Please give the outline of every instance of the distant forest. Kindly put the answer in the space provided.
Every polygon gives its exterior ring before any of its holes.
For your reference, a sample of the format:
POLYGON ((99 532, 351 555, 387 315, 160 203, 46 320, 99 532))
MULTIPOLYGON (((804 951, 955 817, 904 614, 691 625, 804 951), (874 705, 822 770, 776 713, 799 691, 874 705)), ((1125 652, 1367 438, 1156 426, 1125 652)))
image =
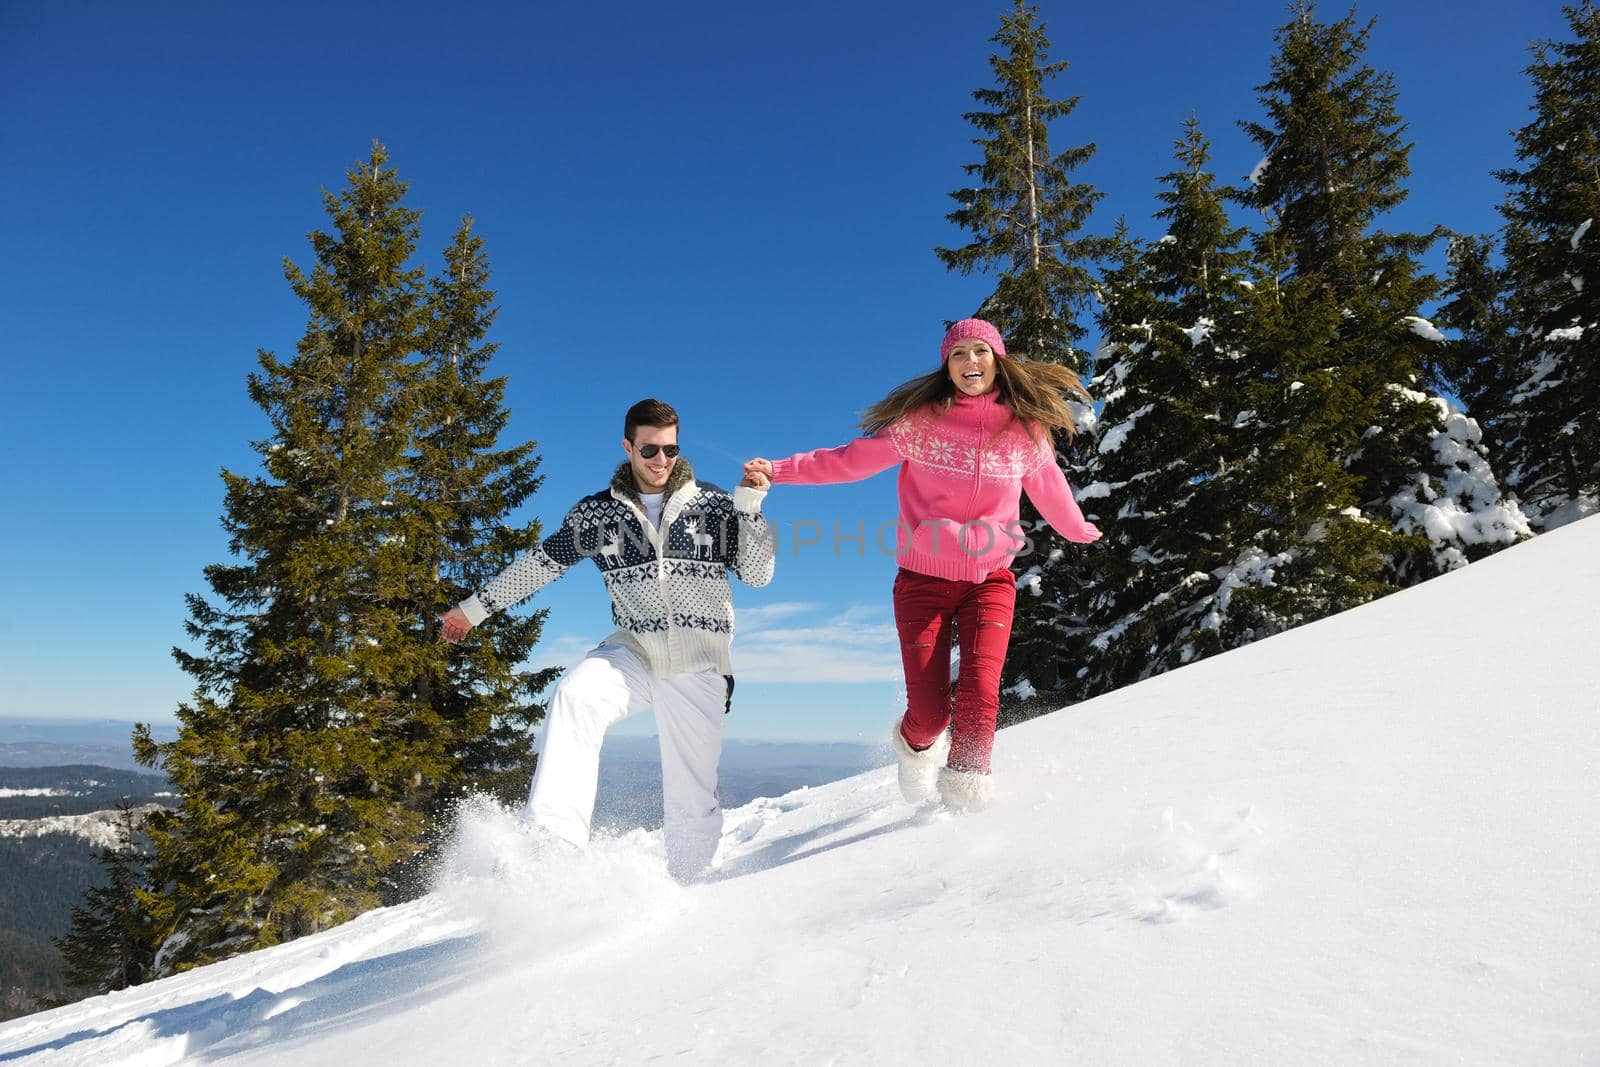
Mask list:
POLYGON ((0 768, 0 791, 41 790, 81 795, 51 796, 0 796, 0 1022, 81 997, 85 991, 69 988, 63 977, 61 956, 51 939, 68 933, 71 909, 81 901, 86 888, 103 883, 106 873, 97 861, 100 847, 70 832, 25 837, 4 832, 11 821, 111 810, 124 796, 137 805, 172 801, 159 795, 170 789, 164 776, 76 764, 64 767, 0 768))

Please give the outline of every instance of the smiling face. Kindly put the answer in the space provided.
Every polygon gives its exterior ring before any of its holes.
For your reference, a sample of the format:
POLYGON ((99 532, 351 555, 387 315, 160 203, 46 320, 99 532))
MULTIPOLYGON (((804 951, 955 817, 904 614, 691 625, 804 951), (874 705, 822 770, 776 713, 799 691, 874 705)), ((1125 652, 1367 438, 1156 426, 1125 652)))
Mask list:
POLYGON ((664 427, 641 425, 635 429, 633 441, 623 438, 623 447, 628 456, 636 488, 640 493, 651 494, 663 492, 677 461, 677 457, 668 457, 660 447, 670 445, 677 446, 678 429, 676 425, 664 427), (656 446, 654 456, 647 458, 642 455, 641 449, 648 445, 656 446))
POLYGON ((948 375, 959 391, 970 396, 980 396, 994 389, 996 373, 994 351, 986 341, 973 338, 962 338, 951 347, 946 366, 948 375))

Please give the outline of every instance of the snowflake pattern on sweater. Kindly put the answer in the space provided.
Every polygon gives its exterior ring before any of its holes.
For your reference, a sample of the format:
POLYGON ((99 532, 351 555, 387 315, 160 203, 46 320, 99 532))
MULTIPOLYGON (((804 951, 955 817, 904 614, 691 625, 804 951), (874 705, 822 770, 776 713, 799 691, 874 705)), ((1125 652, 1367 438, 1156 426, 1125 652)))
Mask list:
POLYGON ((842 446, 802 453, 772 462, 775 483, 824 484, 861 480, 898 464, 899 536, 897 554, 901 567, 933 577, 977 582, 1010 563, 1029 542, 1019 520, 1020 495, 1025 491, 1044 519, 1067 540, 1087 543, 1099 537, 1099 530, 1082 515, 1048 439, 1042 441, 1013 419, 1002 398, 994 392, 975 397, 957 395, 948 407, 935 403, 910 413, 873 436, 858 438, 842 446))
POLYGON ((1053 449, 1043 445, 1019 423, 1012 423, 985 438, 946 419, 941 419, 938 409, 929 405, 893 423, 887 431, 897 453, 906 460, 947 474, 968 477, 976 470, 979 478, 990 480, 1021 480, 1055 459, 1053 449))

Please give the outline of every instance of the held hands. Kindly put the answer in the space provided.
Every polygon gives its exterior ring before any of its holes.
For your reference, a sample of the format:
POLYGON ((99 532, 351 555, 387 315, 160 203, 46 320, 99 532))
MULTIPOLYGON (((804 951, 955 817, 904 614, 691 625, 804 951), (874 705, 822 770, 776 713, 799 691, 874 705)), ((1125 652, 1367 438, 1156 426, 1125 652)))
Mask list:
POLYGON ((456 606, 440 618, 442 639, 451 644, 457 644, 471 631, 472 625, 460 608, 456 606))
POLYGON ((755 458, 746 462, 743 467, 745 478, 741 484, 751 487, 764 490, 770 488, 772 481, 772 465, 769 460, 762 458, 755 458))

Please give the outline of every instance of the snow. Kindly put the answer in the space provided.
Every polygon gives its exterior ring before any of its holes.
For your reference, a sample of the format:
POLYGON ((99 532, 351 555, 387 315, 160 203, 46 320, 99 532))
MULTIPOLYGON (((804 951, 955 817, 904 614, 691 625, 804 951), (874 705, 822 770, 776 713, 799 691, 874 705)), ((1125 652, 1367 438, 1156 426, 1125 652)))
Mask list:
POLYGON ((1521 383, 1511 397, 1511 404, 1521 404, 1564 382, 1563 377, 1551 378, 1553 374, 1562 369, 1561 360, 1554 354, 1544 351, 1527 379, 1521 383))
POLYGON ((87 795, 87 793, 76 793, 71 791, 51 788, 0 788, 0 798, 29 797, 59 797, 87 795))
POLYGON ((1600 1061, 1600 789, 1600 661, 1590 645, 1600 582, 1600 519, 1580 520, 1415 588, 1001 732, 994 757, 999 800, 990 812, 959 818, 902 803, 890 768, 731 811, 713 876, 684 888, 663 874, 658 835, 637 831, 564 858, 532 853, 514 819, 485 804, 464 809, 447 873, 434 893, 310 938, 0 1025, 0 1061, 14 1065, 241 1064, 639 1063, 674 1058, 686 1063, 1582 1063, 1600 1061))
POLYGON ((1193 572, 1172 589, 1165 590, 1156 596, 1141 610, 1130 614, 1096 635, 1092 642, 1095 647, 1104 650, 1123 637, 1127 630, 1136 624, 1153 609, 1159 607, 1180 593, 1187 592, 1188 588, 1205 580, 1208 576, 1203 572, 1193 572))
POLYGON ((1212 610, 1203 617, 1200 626, 1205 629, 1219 629, 1228 612, 1234 590, 1249 586, 1266 588, 1273 585, 1277 569, 1295 559, 1293 550, 1271 556, 1259 548, 1251 547, 1243 551, 1232 567, 1226 567, 1214 575, 1220 581, 1214 597, 1212 610))
POLYGON ((1026 677, 1020 677, 1017 682, 1002 691, 1023 700, 1029 700, 1037 696, 1037 690, 1026 677))
POLYGON ((1568 501, 1540 517, 1540 526, 1543 531, 1551 531, 1595 514, 1600 513, 1600 499, 1585 495, 1581 495, 1576 498, 1568 501))
POLYGON ((1205 317, 1200 317, 1193 327, 1183 331, 1189 339, 1192 346, 1198 346, 1210 336, 1215 327, 1214 321, 1205 317))
POLYGON ((1406 316, 1404 320, 1409 326, 1412 332, 1427 340, 1435 342, 1446 342, 1446 337, 1430 321, 1419 316, 1406 316))
POLYGON ((1114 453, 1120 449, 1135 426, 1138 420, 1153 409, 1154 404, 1145 404, 1130 414, 1127 419, 1101 432, 1097 448, 1100 453, 1114 453))
MULTIPOLYGON (((102 810, 89 813, 74 815, 50 816, 32 819, 0 820, 0 837, 38 837, 56 834, 64 834, 82 838, 97 848, 114 847, 121 843, 121 813, 117 810, 102 810)), ((141 818, 162 806, 152 804, 134 808, 136 818, 141 818)))
POLYGON ((1573 326, 1552 330, 1546 336, 1546 340, 1557 341, 1570 340, 1574 341, 1579 340, 1584 336, 1584 326, 1573 326))
POLYGON ((1042 577, 1039 566, 1029 568, 1024 574, 1018 576, 1017 583, 1018 592, 1026 592, 1035 597, 1042 595, 1042 577))
POLYGON ((1570 239, 1570 246, 1573 251, 1577 251, 1579 244, 1590 228, 1593 222, 1593 218, 1589 218, 1577 227, 1570 239))
POLYGON ((1269 164, 1270 154, 1261 159, 1255 166, 1247 177, 1247 180, 1252 187, 1259 187, 1269 164))
POLYGON ((1431 441, 1442 475, 1439 486, 1426 475, 1418 475, 1416 483, 1392 497, 1391 506, 1396 516, 1396 529, 1404 533, 1424 533, 1433 545, 1435 557, 1442 568, 1449 569, 1466 565, 1467 558, 1459 546, 1507 544, 1533 535, 1532 525, 1516 503, 1502 500, 1501 490, 1481 446, 1481 430, 1476 421, 1455 410, 1443 399, 1396 387, 1391 388, 1420 402, 1432 402, 1440 408, 1443 428, 1431 441))

